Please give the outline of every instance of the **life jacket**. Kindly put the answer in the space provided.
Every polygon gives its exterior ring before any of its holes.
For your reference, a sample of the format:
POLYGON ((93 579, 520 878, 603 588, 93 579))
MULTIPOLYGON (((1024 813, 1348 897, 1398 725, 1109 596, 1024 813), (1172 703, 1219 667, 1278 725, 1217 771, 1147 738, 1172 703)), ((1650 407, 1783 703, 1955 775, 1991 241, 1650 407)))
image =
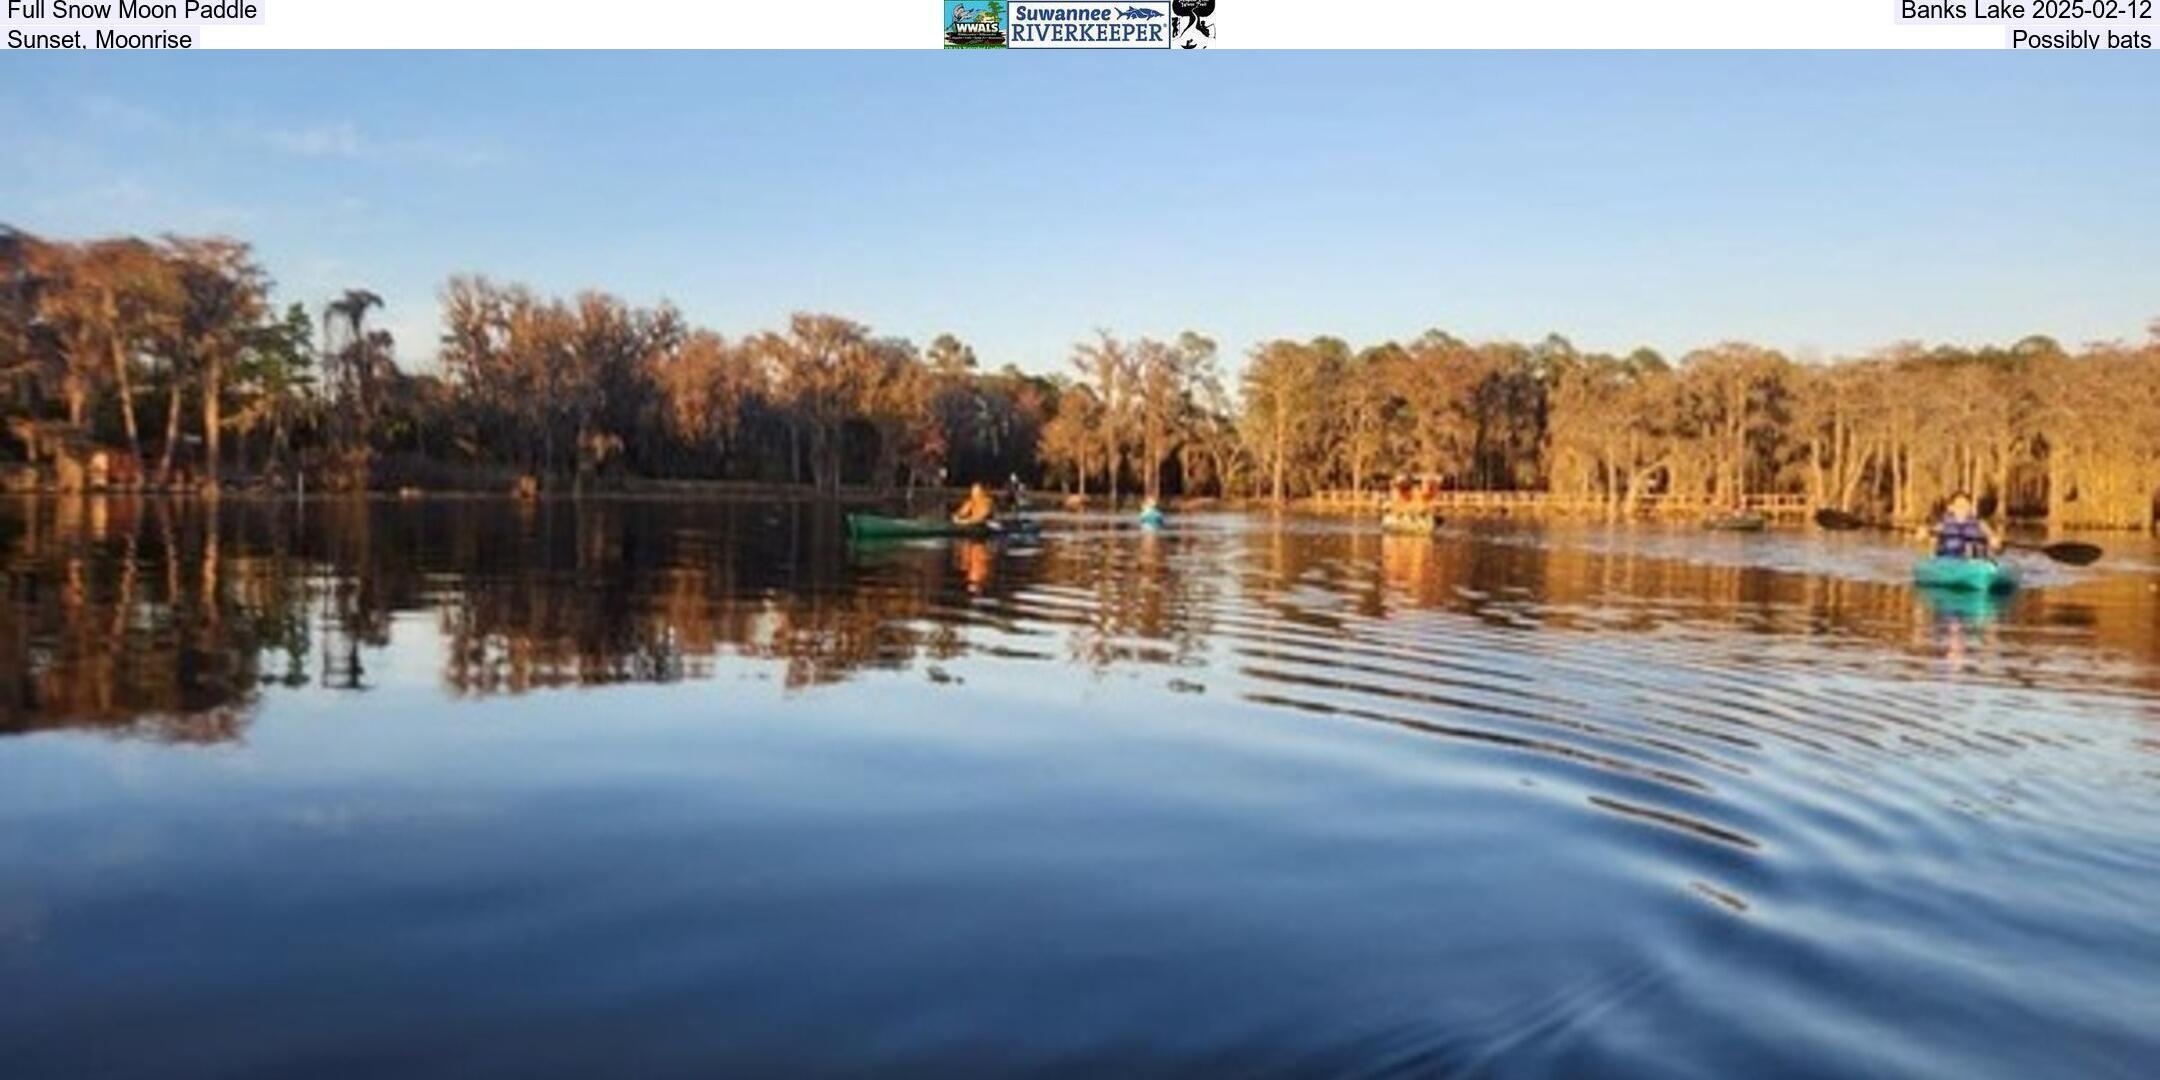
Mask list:
POLYGON ((1962 520, 1944 518, 1936 529, 1936 556, 1946 558, 1983 558, 1989 554, 1989 540, 1982 524, 1977 518, 1962 520))
POLYGON ((964 524, 971 524, 986 521, 993 515, 995 508, 992 498, 985 492, 979 494, 971 492, 954 515, 954 520, 964 524))

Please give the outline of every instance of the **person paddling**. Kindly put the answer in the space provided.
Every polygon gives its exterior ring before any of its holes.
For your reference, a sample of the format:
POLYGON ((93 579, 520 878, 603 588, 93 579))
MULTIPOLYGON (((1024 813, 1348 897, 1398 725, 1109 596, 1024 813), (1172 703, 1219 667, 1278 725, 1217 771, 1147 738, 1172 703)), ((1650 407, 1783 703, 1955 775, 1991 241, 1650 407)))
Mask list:
POLYGON ((1970 559, 1992 559, 2002 548, 2001 540, 1990 526, 1976 516, 1973 497, 1967 492, 1957 492, 1948 500, 1943 518, 1936 525, 1920 529, 1917 539, 1924 541, 1932 539, 1935 545, 1935 555, 1939 558, 1970 559))
POLYGON ((1389 496, 1389 509, 1400 511, 1408 508, 1415 495, 1415 486, 1411 478, 1406 474, 1398 474, 1393 483, 1389 496))
POLYGON ((964 526, 982 525, 988 522, 995 512, 995 501, 981 482, 972 485, 966 499, 951 517, 954 524, 964 526))

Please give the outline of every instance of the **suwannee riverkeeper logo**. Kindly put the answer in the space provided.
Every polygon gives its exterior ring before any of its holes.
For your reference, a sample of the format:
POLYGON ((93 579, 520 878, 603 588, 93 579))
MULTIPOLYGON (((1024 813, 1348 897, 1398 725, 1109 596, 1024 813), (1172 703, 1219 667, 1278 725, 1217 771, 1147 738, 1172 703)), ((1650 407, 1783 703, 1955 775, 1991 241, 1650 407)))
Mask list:
POLYGON ((1040 3, 1029 0, 942 0, 939 6, 944 48, 1078 49, 1205 48, 1214 42, 1216 0, 1048 0, 1040 3))

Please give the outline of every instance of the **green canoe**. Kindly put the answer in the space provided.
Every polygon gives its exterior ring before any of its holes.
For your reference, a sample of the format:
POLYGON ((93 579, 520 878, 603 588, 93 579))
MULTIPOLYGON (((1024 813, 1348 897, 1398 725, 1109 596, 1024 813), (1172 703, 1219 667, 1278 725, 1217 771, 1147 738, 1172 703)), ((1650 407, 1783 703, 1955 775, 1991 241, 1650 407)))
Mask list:
POLYGON ((1767 526, 1767 519, 1758 514, 1733 514, 1714 517, 1705 520, 1704 524, 1705 528, 1716 531, 1751 532, 1763 531, 1767 526))
POLYGON ((1931 557, 1915 563, 1913 570, 1914 583, 1920 587, 1987 593, 2007 593, 2017 588, 2018 577, 2014 567, 1989 560, 1942 557, 1931 557))
POLYGON ((855 539, 897 539, 951 537, 987 537, 1032 532, 1035 526, 1034 522, 1024 519, 961 526, 942 518, 903 518, 861 513, 850 513, 845 517, 849 536, 855 539))

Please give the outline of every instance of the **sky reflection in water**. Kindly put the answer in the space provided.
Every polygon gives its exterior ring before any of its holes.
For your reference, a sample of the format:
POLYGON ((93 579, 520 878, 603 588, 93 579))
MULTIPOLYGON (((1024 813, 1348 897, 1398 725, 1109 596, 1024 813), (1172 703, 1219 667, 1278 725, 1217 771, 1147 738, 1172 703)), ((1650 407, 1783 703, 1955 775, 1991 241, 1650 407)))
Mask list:
POLYGON ((1430 540, 1386 537, 1338 520, 1195 514, 1154 535, 1101 519, 1055 518, 1039 545, 847 545, 833 516, 793 507, 471 502, 228 505, 215 515, 162 503, 10 503, 0 514, 0 960, 0 1055, 15 1076, 443 1075, 854 1069, 1347 1072, 1384 1069, 1649 1074, 2133 1075, 2159 1054, 2160 937, 2148 915, 2160 859, 2160 607, 2147 540, 2106 537, 2113 557, 2002 603, 1920 597, 1902 583, 1906 554, 1867 536, 1713 535, 1667 527, 1484 525, 1430 540))

